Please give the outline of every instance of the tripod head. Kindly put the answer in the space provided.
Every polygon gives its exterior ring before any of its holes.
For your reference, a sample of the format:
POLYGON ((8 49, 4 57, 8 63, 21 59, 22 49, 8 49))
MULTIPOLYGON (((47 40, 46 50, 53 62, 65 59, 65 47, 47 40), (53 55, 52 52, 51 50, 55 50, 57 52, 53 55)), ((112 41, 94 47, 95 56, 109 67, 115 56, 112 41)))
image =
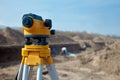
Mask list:
POLYGON ((29 13, 31 14, 27 14, 23 15, 22 21, 24 32, 24 36, 26 40, 25 39, 25 44, 28 45, 29 45, 33 44, 32 40, 37 40, 36 44, 39 45, 47 45, 48 43, 46 40, 47 37, 48 39, 49 35, 54 35, 55 34, 55 30, 51 30, 52 26, 52 20, 51 19, 47 19, 43 20, 42 17, 35 14, 29 13))

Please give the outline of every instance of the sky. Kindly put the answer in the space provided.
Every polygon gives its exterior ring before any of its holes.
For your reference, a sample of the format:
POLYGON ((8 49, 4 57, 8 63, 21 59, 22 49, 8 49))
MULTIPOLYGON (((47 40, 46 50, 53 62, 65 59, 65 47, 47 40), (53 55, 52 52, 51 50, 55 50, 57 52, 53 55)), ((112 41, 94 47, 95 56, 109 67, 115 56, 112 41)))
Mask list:
POLYGON ((52 19, 53 24, 53 28, 57 30, 68 31, 81 31, 79 32, 85 31, 89 33, 97 33, 107 35, 115 35, 120 36, 120 0, 0 0, 0 23, 1 25, 12 26, 21 27, 22 25, 22 17, 23 15, 29 13, 33 13, 42 16, 43 19, 52 19))

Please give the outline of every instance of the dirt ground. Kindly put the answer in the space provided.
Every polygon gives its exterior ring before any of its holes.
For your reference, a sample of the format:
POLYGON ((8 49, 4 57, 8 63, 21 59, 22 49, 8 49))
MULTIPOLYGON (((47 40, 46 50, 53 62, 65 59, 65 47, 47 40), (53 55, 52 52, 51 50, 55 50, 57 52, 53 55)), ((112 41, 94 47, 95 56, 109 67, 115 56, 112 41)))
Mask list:
MULTIPOLYGON (((89 67, 89 68, 82 65, 81 60, 78 58, 73 60, 73 59, 70 60, 66 59, 62 56, 58 56, 54 58, 55 63, 58 74, 59 74, 60 80, 120 80, 120 77, 116 75, 112 74, 109 74, 104 71, 100 70, 96 70, 92 68, 89 67)), ((0 80, 15 80, 15 77, 19 68, 19 66, 20 62, 16 61, 11 62, 2 64, 2 66, 0 66, 0 80)), ((50 80, 48 73, 47 75, 43 75, 43 80, 50 80)), ((32 79, 36 80, 35 79, 35 75, 33 75, 32 79)), ((33 73, 35 74, 35 70, 36 70, 35 68, 33 73)))
MULTIPOLYGON (((57 56, 52 59, 54 60, 56 67, 56 69, 60 78, 60 80, 120 80, 120 50, 119 52, 120 46, 120 40, 118 40, 113 43, 109 45, 104 46, 103 49, 97 51, 92 48, 89 48, 84 51, 81 52, 75 55, 78 57, 74 58, 66 58, 63 56, 57 56)), ((15 80, 15 77, 18 71, 19 67, 20 61, 17 60, 15 61, 3 63, 0 63, 0 80, 15 80)), ((50 78, 48 74, 47 75, 43 75, 43 80, 50 80, 50 78)), ((35 80, 35 78, 36 68, 33 69, 33 74, 31 79, 34 80, 35 80)))

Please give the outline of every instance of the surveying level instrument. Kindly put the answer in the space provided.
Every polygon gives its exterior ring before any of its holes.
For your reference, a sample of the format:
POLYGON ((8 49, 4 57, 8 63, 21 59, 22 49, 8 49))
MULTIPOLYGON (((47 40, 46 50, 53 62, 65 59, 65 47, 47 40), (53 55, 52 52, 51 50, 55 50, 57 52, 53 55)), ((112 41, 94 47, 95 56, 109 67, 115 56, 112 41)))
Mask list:
POLYGON ((46 65, 48 70, 48 72, 50 76, 51 80, 59 80, 59 78, 55 68, 55 64, 54 66, 53 61, 51 55, 51 51, 49 47, 48 43, 46 40, 46 38, 50 37, 48 36, 51 35, 55 34, 55 30, 51 30, 52 26, 52 21, 49 19, 43 20, 42 17, 34 14, 29 13, 31 14, 25 14, 22 19, 23 29, 24 29, 25 45, 23 49, 22 47, 22 59, 19 70, 17 75, 16 80, 30 80, 30 72, 32 67, 36 66, 38 67, 37 71, 37 75, 36 80, 42 80, 42 74, 43 66, 46 65))

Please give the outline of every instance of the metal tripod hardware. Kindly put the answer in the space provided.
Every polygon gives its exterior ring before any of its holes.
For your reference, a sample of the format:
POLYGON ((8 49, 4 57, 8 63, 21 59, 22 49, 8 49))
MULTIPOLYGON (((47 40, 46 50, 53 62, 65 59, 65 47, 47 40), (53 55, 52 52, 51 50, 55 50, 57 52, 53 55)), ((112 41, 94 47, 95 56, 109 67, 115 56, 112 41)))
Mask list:
POLYGON ((53 30, 50 31, 51 27, 52 27, 52 23, 50 19, 42 20, 42 17, 34 14, 25 14, 23 17, 23 22, 24 36, 26 40, 24 48, 22 48, 22 59, 19 70, 17 75, 16 80, 30 80, 31 73, 32 67, 37 66, 38 70, 37 68, 37 73, 36 80, 42 80, 42 76, 43 66, 46 65, 48 70, 48 72, 50 76, 51 80, 59 80, 59 78, 55 68, 55 64, 54 66, 53 61, 51 55, 51 51, 48 45, 48 42, 46 42, 46 37, 47 39, 50 34, 54 34, 56 32, 53 30), (31 39, 38 40, 34 42, 31 39))

